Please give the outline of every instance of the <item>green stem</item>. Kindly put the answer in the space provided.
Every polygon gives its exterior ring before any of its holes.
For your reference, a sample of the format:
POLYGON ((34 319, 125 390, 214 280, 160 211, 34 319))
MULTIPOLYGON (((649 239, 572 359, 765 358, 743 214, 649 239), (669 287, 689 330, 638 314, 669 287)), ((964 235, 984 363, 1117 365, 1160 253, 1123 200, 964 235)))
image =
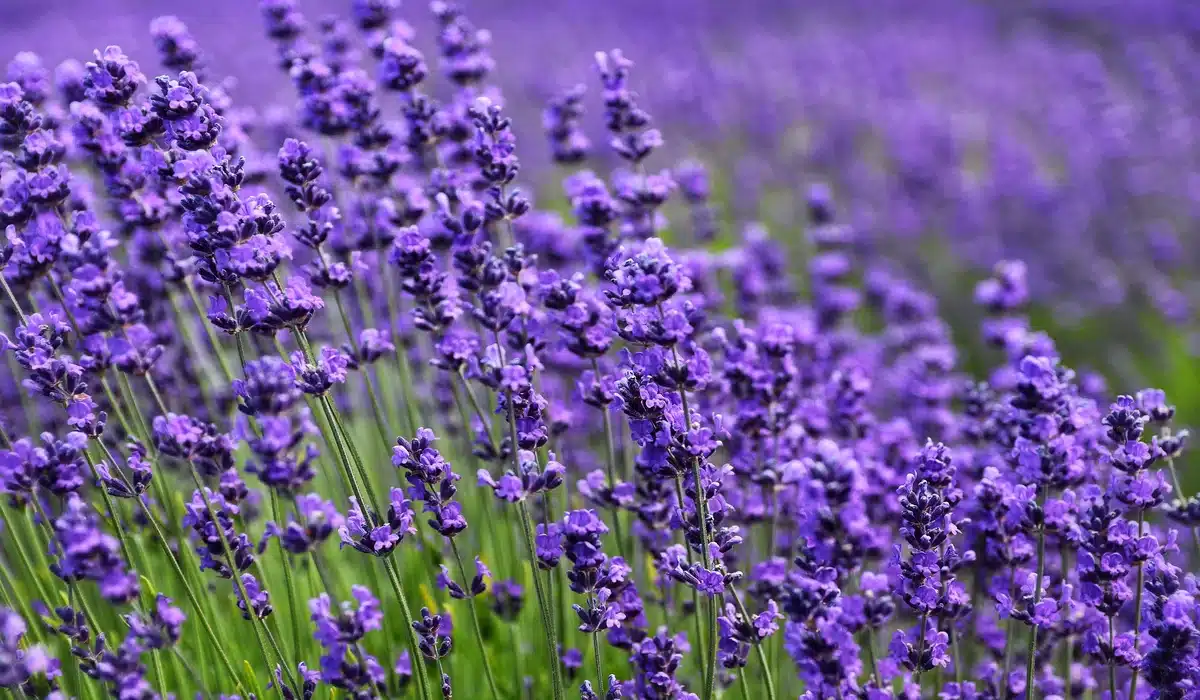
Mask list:
MULTIPOLYGON (((752 645, 756 652, 759 662, 763 669, 767 690, 767 700, 776 700, 776 693, 773 678, 761 640, 759 640, 752 645)), ((731 583, 727 588, 734 600, 738 612, 747 623, 752 620, 738 592, 731 583)), ((873 652, 872 653, 872 667, 874 667, 873 652)))
POLYGON ((590 634, 592 644, 596 677, 596 684, 600 691, 600 697, 604 697, 607 693, 608 689, 607 684, 607 678, 603 675, 602 668, 601 649, 598 630, 593 630, 590 634))
MULTIPOLYGON (((318 552, 312 549, 309 553, 312 566, 312 570, 316 572, 317 578, 323 590, 331 596, 336 598, 337 592, 332 580, 327 572, 318 552)), ((310 587, 313 583, 310 571, 309 581, 310 587)))
MULTIPOLYGON (((178 662, 192 679, 200 689, 204 697, 212 697, 212 696, 203 678, 184 655, 178 646, 173 646, 172 651, 175 657, 178 662)), ((242 687, 239 680, 238 685, 239 689, 242 687)), ((161 697, 165 698, 168 696, 164 695, 161 697)))
MULTIPOLYGON (((219 526, 219 519, 194 464, 188 460, 189 469, 197 491, 201 496, 209 517, 214 524, 218 524, 215 528, 222 546, 222 551, 231 570, 231 578, 246 607, 246 612, 257 640, 259 648, 269 675, 273 664, 264 642, 263 631, 258 626, 266 627, 265 622, 254 613, 252 602, 244 586, 223 528, 219 526)), ((280 654, 279 659, 293 688, 299 688, 293 676, 293 669, 288 666, 284 657, 280 654)), ((260 583, 266 591, 266 581, 260 583)), ((277 689, 282 697, 282 689, 277 689)))
POLYGON ((882 688, 878 671, 876 653, 874 647, 874 632, 872 628, 865 626, 863 630, 865 638, 861 645, 866 649, 869 673, 874 683, 877 688, 882 688))
MULTIPOLYGON (((702 483, 700 459, 693 459, 691 469, 695 492, 695 510, 701 541, 701 562, 705 569, 711 569, 708 551, 710 540, 707 523, 708 515, 706 498, 702 483)), ((716 603, 713 599, 708 605, 709 611, 708 630, 709 634, 708 669, 704 685, 704 700, 711 700, 715 692, 716 661, 718 640, 716 619, 718 614, 716 603)), ((678 392, 681 400, 681 406, 685 422, 685 430, 691 430, 692 418, 686 391, 681 385, 678 392)), ((675 367, 681 365, 677 349, 671 346, 672 362, 675 367)))
MULTIPOLYGON (((335 423, 332 408, 324 395, 316 399, 322 409, 330 428, 333 445, 340 458, 338 462, 342 468, 343 476, 347 483, 359 506, 363 511, 369 526, 373 526, 374 517, 383 516, 376 505, 374 509, 376 515, 372 517, 371 512, 374 501, 366 499, 363 491, 355 477, 341 437, 335 423)), ((328 443, 330 438, 326 436, 328 443)))
POLYGON ((404 417, 407 434, 414 434, 419 426, 419 413, 416 409, 415 396, 412 385, 411 370, 409 366, 406 349, 401 338, 398 321, 399 315, 393 291, 395 285, 390 263, 381 266, 386 295, 388 322, 392 343, 395 348, 394 360, 400 384, 400 399, 403 405, 401 412, 404 417))
POLYGON ((949 633, 951 645, 953 660, 955 667, 955 681, 961 686, 963 682, 963 675, 964 671, 957 631, 953 623, 950 626, 949 633))
MULTIPOLYGON (((142 510, 145 517, 152 527, 177 576, 184 587, 185 592, 213 647, 217 652, 229 676, 234 679, 239 690, 245 690, 241 682, 224 648, 214 631, 208 616, 207 608, 202 605, 182 567, 171 548, 164 532, 157 519, 140 496, 133 499, 142 510)), ((104 442, 97 439, 97 443, 114 467, 114 471, 122 480, 129 491, 136 492, 123 470, 116 468, 117 460, 104 442)), ((87 461, 92 464, 90 454, 87 461)), ((189 672, 195 673, 189 668, 189 672)))
POLYGON ((151 653, 152 662, 154 667, 159 689, 159 696, 164 699, 168 698, 167 689, 167 684, 160 657, 163 652, 160 650, 156 650, 151 653))
POLYGON ((922 659, 925 648, 926 629, 929 617, 928 611, 921 615, 920 623, 917 630, 918 638, 918 642, 916 660, 917 667, 914 676, 914 682, 917 687, 917 694, 919 698, 921 694, 922 659))
POLYGON ((412 625, 413 619, 407 597, 404 592, 396 565, 390 556, 383 559, 384 567, 387 572, 389 580, 400 604, 403 620, 409 641, 410 651, 413 661, 414 673, 417 677, 421 695, 424 700, 433 700, 422 661, 423 657, 419 650, 419 642, 417 634, 412 625))
MULTIPOLYGON (((1039 626, 1034 622, 1031 632, 1027 649, 1026 682, 1026 691, 1028 700, 1036 700, 1037 690, 1034 684, 1034 677, 1036 661, 1036 649, 1039 630, 1039 626)), ((1040 601, 1042 596, 1042 580, 1044 575, 1045 561, 1045 548, 1046 532, 1044 523, 1038 527, 1037 567, 1034 594, 1030 608, 1031 612, 1040 601)), ((1038 500, 1039 510, 1045 502, 1048 487, 1043 484, 1038 500)))
MULTIPOLYGON (((362 479, 368 495, 374 497, 375 491, 371 488, 372 484, 364 462, 355 444, 327 393, 321 397, 325 404, 326 411, 335 431, 340 433, 343 441, 348 448, 360 478, 362 479)), ((377 511, 381 513, 378 501, 374 501, 377 511)))
POLYGON ((519 693, 522 686, 523 673, 522 662, 524 655, 522 651, 519 634, 520 626, 515 622, 508 624, 510 644, 514 653, 513 658, 513 683, 514 693, 519 693))
MULTIPOLYGON (((1005 627, 1005 647, 1003 669, 1001 679, 1004 689, 1001 697, 1007 698, 1011 697, 1011 685, 1009 681, 1014 647, 1015 619, 1009 615, 1005 627)), ((1014 565, 1010 565, 1008 573, 1009 583, 1009 596, 1011 600, 1016 594, 1016 574, 1014 565)))
POLYGON ((743 700, 749 700, 751 696, 750 695, 749 685, 744 667, 739 667, 737 671, 739 679, 739 686, 743 700))
MULTIPOLYGON (((707 670, 710 665, 715 664, 715 658, 709 656, 708 646, 700 620, 700 608, 698 591, 693 587, 689 587, 691 595, 693 612, 693 623, 696 639, 700 649, 698 661, 702 678, 707 678, 707 670)), ((681 475, 675 474, 675 488, 677 504, 680 511, 681 517, 684 510, 684 489, 681 475)), ((691 547, 687 545, 685 536, 684 546, 689 565, 694 562, 694 556, 691 547)))
MULTIPOLYGON (((192 351, 197 359, 197 370, 200 377, 200 383, 199 390, 211 420, 216 420, 219 413, 210 388, 218 385, 214 382, 210 382, 211 366, 207 359, 207 354, 196 341, 193 335, 191 325, 181 309, 173 292, 168 292, 167 297, 172 313, 175 325, 182 337, 182 346, 192 351)), ((232 381, 226 376, 227 383, 232 381)))
MULTIPOLYGON (((465 600, 479 648, 487 682, 492 695, 495 700, 500 700, 500 695, 489 658, 475 606, 475 598, 468 592, 468 596, 465 600)), ((454 538, 448 538, 464 586, 469 588, 470 579, 454 538)))
MULTIPOLYGON (((31 635, 35 642, 42 642, 42 631, 39 625, 33 624, 35 618, 33 612, 28 606, 28 600, 16 586, 16 582, 12 579, 7 563, 0 564, 0 587, 4 592, 5 605, 11 609, 15 609, 21 614, 22 618, 30 623, 29 628, 31 635), (12 591, 11 597, 8 590, 12 591)), ((16 537, 15 532, 11 536, 16 537)))
MULTIPOLYGON (((101 386, 104 393, 122 428, 127 435, 133 437, 138 437, 139 433, 132 428, 132 421, 128 419, 123 404, 118 400, 110 382, 105 375, 101 375, 101 386)), ((139 436, 144 439, 146 436, 139 436)))
MULTIPOLYGON (((1185 502, 1186 500, 1178 472, 1173 459, 1167 459, 1168 469, 1171 476, 1174 489, 1178 499, 1185 502)), ((1194 526, 1189 527, 1192 538, 1196 554, 1196 561, 1200 563, 1200 528, 1194 526)))
MULTIPOLYGON (((481 422, 482 427, 489 442, 495 448, 497 446, 491 430, 491 424, 490 420, 484 412, 480 403, 476 395, 463 374, 461 369, 458 374, 462 386, 466 394, 474 412, 481 422)), ((470 435, 470 424, 464 426, 464 430, 470 435)))
MULTIPOLYGON (((210 323, 205 322, 201 324, 205 331, 221 370, 226 379, 230 384, 234 380, 234 376, 224 356, 223 350, 215 331, 210 323)), ((206 312, 200 301, 190 278, 185 278, 185 288, 191 300, 197 314, 202 318, 206 318, 206 312)), ((231 314, 236 307, 231 303, 229 307, 231 314)), ((231 301, 231 297, 227 293, 227 301, 231 301)))
MULTIPOLYGON (((41 578, 38 574, 39 569, 35 568, 33 561, 26 550, 24 538, 12 531, 10 539, 13 543, 23 566, 29 575, 24 581, 33 580, 35 591, 46 605, 51 606, 58 605, 58 601, 47 592, 41 578)), ((31 614, 27 619, 32 627, 38 627, 32 623, 35 619, 31 614)), ((15 526, 16 519, 8 518, 9 524, 15 526)), ((18 592, 17 598, 26 602, 18 592)))
MULTIPOLYGON (((277 545, 278 557, 281 568, 283 569, 288 600, 289 622, 292 629, 292 658, 299 658, 301 647, 301 627, 299 623, 301 618, 297 605, 298 597, 290 563, 289 564, 287 553, 282 545, 277 545)), ((283 512, 280 505, 278 496, 274 489, 269 489, 272 511, 272 516, 280 527, 284 527, 283 512)))
MULTIPOLYGON (((616 473, 616 462, 612 423, 611 417, 608 406, 601 406, 600 410, 602 414, 604 433, 606 468, 610 488, 615 488, 619 482, 616 473)), ((611 510, 614 525, 613 534, 616 541, 619 555, 628 561, 628 546, 622 531, 621 516, 620 508, 615 506, 611 510)), ((600 368, 596 358, 592 358, 592 366, 593 370, 598 382, 600 375, 600 368)))
MULTIPOLYGON (((392 443, 386 423, 386 415, 372 382, 368 367, 364 365, 362 369, 362 374, 370 399, 377 429, 384 446, 385 451, 390 450, 392 443)), ((358 339, 354 334, 350 320, 345 310, 340 292, 335 291, 334 296, 338 311, 351 348, 357 357, 360 353, 358 339)))
POLYGON ((561 685, 557 644, 555 637, 555 629, 550 608, 550 603, 543 585, 537 563, 535 539, 534 540, 532 521, 525 501, 520 501, 519 505, 522 528, 530 561, 531 569, 550 658, 550 670, 553 696, 554 700, 563 700, 563 690, 561 685))
MULTIPOLYGON (((1107 666, 1109 686, 1110 691, 1109 698, 1117 698, 1116 685, 1116 672, 1115 661, 1110 653, 1110 658, 1107 666)), ((1113 615, 1108 615, 1108 647, 1110 650, 1115 648, 1115 619, 1113 615)))
MULTIPOLYGON (((1136 588, 1134 602, 1134 614, 1133 639, 1134 651, 1137 652, 1140 631, 1142 619, 1142 603, 1145 585, 1145 571, 1144 562, 1138 562, 1137 570, 1136 588)), ((1134 667, 1128 698, 1132 700, 1136 698, 1140 675, 1138 668, 1134 667)), ((1142 537, 1145 521, 1145 508, 1140 508, 1138 518, 1138 537, 1142 537)))
POLYGON ((4 276, 0 273, 0 282, 10 302, 13 306, 18 315, 20 321, 22 325, 27 324, 27 317, 25 313, 4 276))
MULTIPOLYGON (((301 688, 296 683, 294 675, 294 667, 287 661, 287 657, 283 653, 280 646, 266 621, 262 620, 262 627, 269 644, 273 650, 283 667, 289 681, 293 684, 293 688, 301 688)), ((266 584, 264 580, 264 590, 266 584)))

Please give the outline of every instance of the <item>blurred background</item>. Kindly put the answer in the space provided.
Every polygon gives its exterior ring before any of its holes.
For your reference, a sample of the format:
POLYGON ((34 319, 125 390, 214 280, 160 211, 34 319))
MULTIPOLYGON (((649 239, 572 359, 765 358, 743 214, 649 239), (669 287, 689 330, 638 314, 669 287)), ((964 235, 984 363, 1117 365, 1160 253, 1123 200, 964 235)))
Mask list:
MULTIPOLYGON (((593 83, 592 52, 619 46, 635 62, 634 83, 667 139, 667 152, 653 167, 671 167, 687 156, 707 163, 722 226, 715 247, 755 219, 802 256, 802 195, 814 181, 830 183, 845 215, 863 232, 863 254, 888 261, 936 290, 965 347, 978 333, 969 290, 997 260, 1024 259, 1036 299, 1035 324, 1054 333, 1069 363, 1105 372, 1115 390, 1169 384, 1185 418, 1200 414, 1200 378, 1195 369, 1195 305, 1200 299, 1200 244, 1194 222, 1200 212, 1200 74, 1195 70, 1200 32, 1200 4, 1177 0, 1009 0, 1001 2, 866 0, 819 2, 683 0, 467 0, 461 3, 477 26, 491 30, 498 83, 517 125, 526 183, 551 207, 562 192, 541 132, 541 110, 547 98, 577 83, 593 83)), ((155 65, 148 25, 158 15, 175 14, 188 24, 209 56, 210 75, 230 75, 237 103, 263 112, 292 108, 294 96, 263 33, 256 0, 0 0, 0 53, 34 50, 50 65, 67 58, 86 60, 93 50, 115 42, 148 66, 155 65)), ((424 2, 411 0, 400 8, 423 50, 432 46, 432 20, 424 2)), ((351 0, 308 0, 300 5, 309 18, 347 10, 351 0)))

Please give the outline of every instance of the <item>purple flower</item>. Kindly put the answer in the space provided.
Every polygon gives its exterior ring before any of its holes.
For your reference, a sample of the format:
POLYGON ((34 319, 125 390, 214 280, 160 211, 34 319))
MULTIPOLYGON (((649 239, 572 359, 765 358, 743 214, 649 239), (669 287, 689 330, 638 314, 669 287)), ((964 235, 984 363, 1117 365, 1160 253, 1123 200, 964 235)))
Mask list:
POLYGON ((431 513, 430 526, 441 535, 452 538, 467 528, 467 522, 463 516, 461 504, 453 500, 457 492, 455 484, 461 477, 452 471, 451 466, 432 445, 436 438, 433 432, 426 428, 421 428, 414 439, 397 438, 398 446, 393 448, 392 462, 395 467, 404 469, 406 478, 410 485, 407 494, 412 498, 424 502, 424 512, 431 513))
POLYGON ((925 633, 924 643, 910 642, 907 634, 901 630, 896 630, 888 647, 889 655, 907 669, 927 671, 937 667, 945 668, 949 664, 948 639, 947 633, 930 628, 925 633))
POLYGON ((1192 594, 1182 589, 1173 590, 1180 583, 1171 571, 1159 570, 1152 575, 1148 587, 1152 596, 1149 608, 1153 617, 1148 633, 1154 640, 1154 645, 1145 655, 1140 669, 1150 686, 1155 689, 1154 698, 1184 697, 1194 688, 1194 679, 1197 669, 1196 651, 1200 643, 1200 634, 1195 623, 1196 603, 1192 594))
POLYGON ((313 396, 325 395, 334 385, 345 383, 350 359, 348 355, 340 349, 325 345, 321 350, 315 364, 309 363, 304 354, 297 351, 291 355, 291 364, 294 369, 296 386, 303 393, 313 396))
POLYGON ((585 86, 577 85, 551 99, 543 111, 542 118, 542 126, 550 143, 553 161, 562 164, 574 164, 583 161, 589 152, 591 144, 581 127, 580 123, 583 112, 582 102, 586 92, 585 86))
POLYGON ((556 568, 563 553, 564 541, 563 527, 557 523, 538 524, 536 528, 535 540, 536 556, 539 568, 546 570, 556 568))
POLYGON ((327 648, 333 647, 339 644, 356 644, 370 631, 382 629, 382 616, 378 601, 366 587, 355 585, 351 591, 355 603, 343 602, 340 609, 336 612, 328 595, 324 594, 309 601, 309 608, 315 628, 314 638, 327 648))
POLYGON ((222 578, 230 578, 237 572, 244 572, 254 563, 254 554, 248 535, 236 532, 233 519, 239 512, 238 505, 227 502, 223 494, 205 488, 204 493, 194 490, 191 501, 185 503, 185 514, 182 525, 191 528, 195 537, 195 549, 200 561, 201 570, 212 569, 222 578))
POLYGON ((524 587, 514 581, 508 580, 502 580, 493 582, 492 589, 492 611, 503 620, 511 622, 518 618, 524 606, 524 587))
POLYGON ((150 485, 153 475, 150 462, 146 458, 145 448, 138 443, 131 443, 129 447, 129 455, 123 467, 115 465, 110 469, 108 462, 97 462, 96 471, 102 485, 109 494, 118 498, 129 498, 140 497, 150 485))
POLYGON ((633 691, 635 697, 677 698, 681 700, 694 700, 697 696, 688 692, 681 682, 677 679, 676 674, 683 658, 683 654, 689 650, 686 639, 682 634, 671 637, 665 627, 660 627, 655 635, 647 637, 633 646, 631 661, 634 668, 633 691))
POLYGON ((127 104, 139 88, 145 81, 145 77, 141 72, 137 63, 129 59, 118 46, 109 46, 103 52, 96 50, 93 61, 87 63, 84 83, 87 98, 107 109, 112 109, 127 104))
POLYGON ((378 514, 369 509, 364 513, 356 499, 351 496, 351 506, 345 518, 345 524, 338 530, 342 546, 349 545, 360 552, 380 557, 389 555, 405 536, 417 533, 413 523, 414 516, 410 501, 404 499, 400 489, 392 488, 390 494, 390 503, 386 516, 381 519, 378 514))
POLYGON ((45 647, 39 644, 24 644, 24 638, 28 627, 19 614, 8 608, 0 608, 0 670, 0 686, 14 692, 36 676, 42 676, 50 683, 53 690, 55 680, 61 675, 60 664, 45 647))
POLYGON ((481 596, 487 591, 486 579, 492 579, 492 573, 479 558, 475 556, 475 575, 468 586, 468 590, 464 590, 450 575, 450 569, 443 566, 437 577, 438 587, 450 592, 450 597, 459 600, 481 596))
POLYGON ((233 380, 233 390, 240 400, 239 409, 248 415, 270 414, 277 415, 286 412, 300 399, 301 390, 296 381, 296 373, 292 366, 280 359, 272 356, 266 356, 259 360, 246 363, 244 380, 233 380))
POLYGON ((660 305, 673 297, 685 283, 686 279, 670 256, 661 240, 653 238, 646 241, 638 251, 631 255, 624 255, 619 251, 606 266, 605 277, 612 287, 604 293, 611 304, 620 308, 640 307, 654 307, 660 305))
POLYGON ((544 470, 540 470, 532 453, 522 450, 519 454, 521 475, 519 476, 508 470, 497 481, 485 468, 477 471, 477 485, 490 487, 497 498, 510 503, 514 503, 524 500, 530 496, 552 490, 562 484, 564 471, 563 466, 555 461, 548 462, 544 470))
POLYGON ((338 688, 352 692, 366 689, 377 690, 383 682, 383 670, 376 659, 362 650, 361 641, 368 632, 382 629, 383 618, 379 602, 366 587, 355 585, 350 590, 355 602, 345 601, 336 610, 327 593, 309 601, 309 611, 315 629, 314 636, 324 650, 320 663, 322 680, 338 688), (352 648, 356 652, 352 655, 347 654, 352 648))
POLYGON ((262 587, 254 576, 244 572, 241 576, 241 588, 235 586, 238 607, 242 612, 243 619, 250 620, 252 615, 259 620, 263 620, 272 613, 273 609, 270 603, 269 591, 262 587), (242 597, 242 587, 245 588, 246 597, 242 597))
POLYGON ((131 633, 139 639, 148 649, 163 649, 178 643, 182 635, 182 628, 187 616, 182 610, 174 606, 171 599, 159 593, 152 608, 147 616, 136 613, 125 615, 124 618, 130 627, 131 633))
POLYGON ((261 416, 257 417, 258 433, 247 440, 253 456, 247 463, 246 470, 256 475, 265 485, 278 490, 284 495, 289 495, 306 487, 315 477, 314 461, 319 454, 315 444, 303 442, 306 435, 316 430, 304 410, 297 418, 289 415, 261 416))
POLYGON ((281 542, 284 548, 295 554, 303 554, 313 550, 326 540, 333 532, 338 531, 344 526, 345 520, 332 502, 324 499, 317 492, 296 496, 296 516, 288 522, 281 535, 281 542))
POLYGON ((566 673, 568 679, 573 680, 577 675, 583 665, 583 654, 578 648, 567 648, 561 650, 559 657, 560 662, 566 673))
POLYGON ((78 494, 72 493, 68 498, 64 511, 54 523, 55 537, 53 547, 59 559, 51 566, 55 574, 66 581, 90 580, 96 583, 102 596, 114 604, 125 604, 136 598, 140 590, 137 575, 131 571, 122 556, 118 540, 100 529, 99 520, 78 494))
POLYGON ((428 608, 422 608, 418 619, 412 623, 413 630, 418 634, 418 648, 424 657, 432 660, 443 658, 449 654, 452 649, 452 641, 447 626, 450 617, 431 613, 428 608))

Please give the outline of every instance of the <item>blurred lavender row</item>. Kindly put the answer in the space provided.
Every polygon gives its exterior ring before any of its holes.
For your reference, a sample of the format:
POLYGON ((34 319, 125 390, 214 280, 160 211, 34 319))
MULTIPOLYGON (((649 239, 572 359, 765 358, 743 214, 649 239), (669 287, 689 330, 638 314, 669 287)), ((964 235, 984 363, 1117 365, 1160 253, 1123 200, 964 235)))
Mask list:
MULTIPOLYGON (((525 3, 478 0, 468 10, 493 33, 498 83, 523 143, 536 141, 540 111, 549 97, 588 77, 590 51, 619 44, 640 63, 634 84, 647 106, 672 133, 673 156, 694 156, 723 166, 711 176, 725 223, 764 217, 795 222, 800 194, 814 181, 831 182, 873 254, 913 266, 926 284, 947 285, 929 272, 930 250, 950 252, 950 284, 962 283, 957 270, 983 271, 999 260, 1016 257, 1029 261, 1034 294, 1065 320, 1102 309, 1151 307, 1174 322, 1187 323, 1198 291, 1189 280, 1200 261, 1188 223, 1197 215, 1197 178, 1192 28, 1200 28, 1199 11, 1182 2, 1097 3, 1061 0, 1009 3, 920 2, 779 3, 770 0, 724 3, 681 0, 525 3)), ((288 89, 269 46, 259 39, 253 3, 216 0, 193 6, 145 0, 52 3, 11 0, 0 7, 3 45, 30 48, 49 60, 85 57, 108 36, 145 37, 150 18, 168 9, 181 15, 209 51, 214 74, 236 76, 233 93, 239 104, 289 104, 288 89)), ((324 0, 300 3, 309 18, 345 10, 346 2, 324 0)), ((434 36, 423 13, 413 13, 419 49, 434 36)), ((147 58, 153 51, 149 38, 123 48, 134 58, 147 58)), ((529 175, 548 193, 558 192, 557 183, 529 175)))

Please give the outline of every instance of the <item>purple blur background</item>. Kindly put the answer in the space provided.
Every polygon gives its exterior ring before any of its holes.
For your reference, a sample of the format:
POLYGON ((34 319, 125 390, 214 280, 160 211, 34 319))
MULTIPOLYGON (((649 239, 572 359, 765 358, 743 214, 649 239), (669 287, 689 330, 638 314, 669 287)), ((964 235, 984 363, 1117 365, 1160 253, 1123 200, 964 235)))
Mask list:
MULTIPOLYGON (((795 211, 763 214, 767 195, 782 195, 783 209, 794 206, 809 180, 830 181, 860 227, 909 261, 916 275, 930 275, 929 256, 911 242, 932 234, 948 246, 956 269, 979 271, 1008 256, 1029 260, 1037 296, 1054 300, 1062 318, 1145 300, 1176 322, 1192 322, 1200 288, 1200 238, 1190 223, 1200 219, 1200 80, 1200 2, 1185 0, 509 0, 458 0, 476 26, 491 30, 497 82, 513 115, 529 180, 550 162, 540 131, 540 108, 549 96, 578 82, 594 86, 593 51, 620 47, 637 64, 631 81, 668 139, 657 168, 696 154, 714 164, 734 220, 764 217, 782 225, 798 220, 795 211)), ((159 71, 147 30, 152 17, 172 13, 187 23, 208 56, 210 77, 235 76, 234 98, 242 105, 290 108, 296 100, 263 33, 256 0, 0 0, 0 59, 30 49, 52 66, 66 58, 88 61, 93 50, 117 42, 152 75, 159 71)), ((436 56, 428 0, 405 0, 397 15, 414 26, 418 48, 436 56)), ((311 25, 330 12, 347 16, 352 0, 298 0, 311 25)), ((590 133, 597 134, 598 109, 589 109, 590 133)))

